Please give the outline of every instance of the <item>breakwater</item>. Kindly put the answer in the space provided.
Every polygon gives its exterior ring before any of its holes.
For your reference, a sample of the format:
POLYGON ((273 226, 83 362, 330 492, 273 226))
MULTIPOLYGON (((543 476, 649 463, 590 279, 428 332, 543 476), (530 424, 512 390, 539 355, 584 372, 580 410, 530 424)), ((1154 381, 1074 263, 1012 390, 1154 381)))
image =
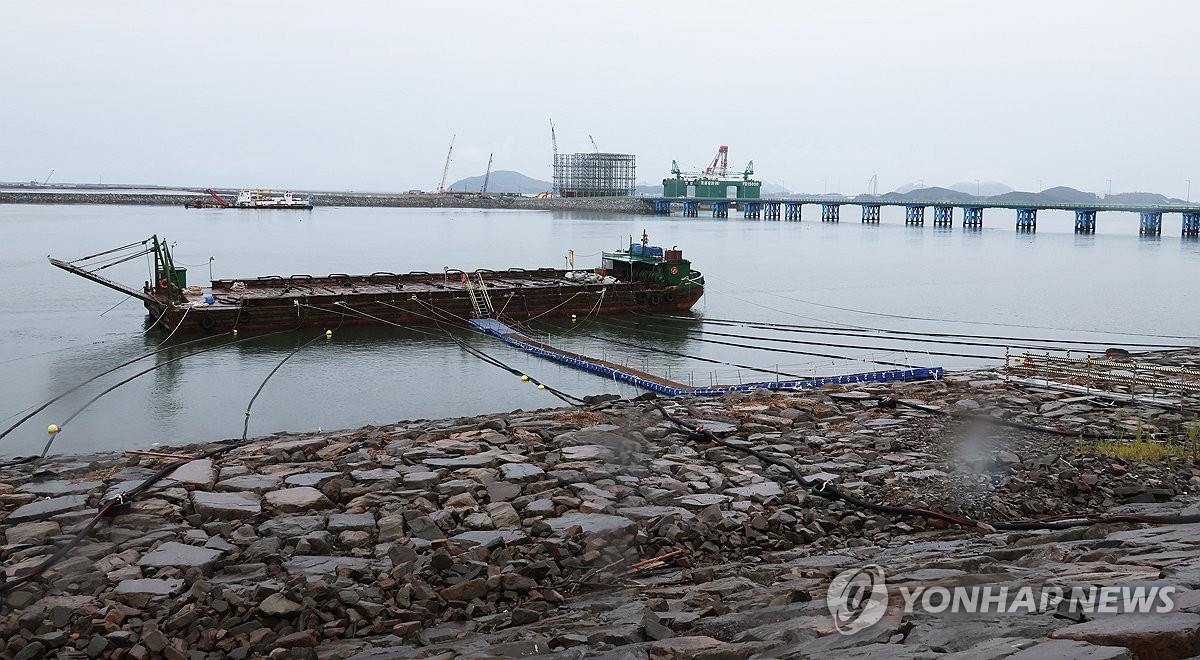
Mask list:
MULTIPOLYGON (((442 195, 424 194, 329 192, 295 193, 312 194, 316 206, 425 208, 503 209, 559 211, 589 211, 640 214, 651 214, 654 209, 652 202, 639 198, 545 198, 446 194, 442 195)), ((212 202, 212 198, 201 191, 195 192, 194 196, 175 193, 93 192, 73 190, 46 192, 0 191, 0 204, 85 204, 179 206, 187 202, 212 202)), ((236 197, 237 191, 218 191, 229 201, 236 197)))

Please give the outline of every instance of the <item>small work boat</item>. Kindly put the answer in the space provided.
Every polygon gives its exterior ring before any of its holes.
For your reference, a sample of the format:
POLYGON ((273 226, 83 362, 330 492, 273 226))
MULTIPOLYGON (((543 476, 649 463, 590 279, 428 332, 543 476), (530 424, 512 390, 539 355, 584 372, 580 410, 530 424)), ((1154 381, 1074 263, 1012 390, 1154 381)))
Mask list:
POLYGON ((49 258, 52 265, 142 300, 153 323, 173 332, 215 333, 389 323, 408 325, 461 321, 472 318, 493 318, 517 321, 543 317, 564 317, 637 312, 676 312, 689 310, 704 293, 704 279, 679 249, 651 246, 645 232, 639 245, 631 240, 628 249, 602 253, 602 266, 591 270, 550 268, 464 271, 448 268, 439 273, 416 271, 400 274, 381 270, 367 275, 332 274, 324 276, 296 275, 213 280, 208 287, 188 286, 186 268, 176 266, 168 243, 156 237, 70 262, 49 258), (110 280, 88 266, 89 260, 105 254, 106 263, 125 258, 109 256, 120 250, 128 250, 131 258, 153 254, 153 280, 145 282, 141 290, 110 280))
POLYGON ((240 192, 233 205, 238 208, 273 209, 313 209, 314 201, 311 195, 302 197, 294 195, 291 191, 278 193, 263 189, 245 190, 240 192))

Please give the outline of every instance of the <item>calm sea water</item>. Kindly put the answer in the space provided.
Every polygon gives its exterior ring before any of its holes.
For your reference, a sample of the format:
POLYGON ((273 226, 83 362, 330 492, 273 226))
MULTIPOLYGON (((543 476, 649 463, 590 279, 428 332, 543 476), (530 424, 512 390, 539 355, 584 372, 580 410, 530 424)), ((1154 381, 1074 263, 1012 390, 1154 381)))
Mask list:
MULTIPOLYGON (((1005 345, 1041 345, 1028 340, 1066 339, 1103 345, 1195 344, 1200 333, 1194 283, 1200 260, 1200 244, 1178 237, 1178 216, 1166 216, 1162 238, 1139 238, 1134 214, 1101 214, 1096 236, 1075 236, 1070 213, 1041 213, 1037 234, 1016 234, 1011 211, 988 210, 983 231, 903 226, 902 210, 885 208, 882 225, 861 225, 849 205, 841 224, 815 222, 809 206, 801 223, 570 213, 416 209, 324 208, 303 212, 100 206, 0 205, 0 430, 24 412, 108 367, 152 349, 166 338, 157 330, 143 335, 144 309, 134 300, 49 266, 45 255, 73 259, 158 234, 175 244, 176 260, 188 265, 191 283, 207 283, 210 264, 215 278, 357 272, 560 266, 568 249, 575 251, 577 267, 598 266, 598 252, 617 248, 646 229, 654 245, 679 246, 707 278, 707 291, 689 321, 633 317, 535 324, 535 330, 566 349, 620 361, 694 385, 773 379, 775 371, 805 376, 866 370, 885 363, 974 367, 1001 364, 1005 345), (990 347, 894 339, 864 329, 1007 336, 990 347), (822 327, 804 332, 728 326, 717 319, 822 327), (937 353, 984 355, 985 361, 937 353)), ((286 430, 312 430, 561 405, 557 399, 466 353, 445 337, 385 327, 344 330, 297 353, 266 386, 249 419, 251 436, 286 430)), ((111 392, 70 422, 55 441, 55 453, 134 448, 240 436, 247 402, 269 371, 316 330, 226 347, 161 367, 111 392)), ((632 388, 522 354, 486 337, 461 329, 459 336, 508 364, 572 394, 640 394, 632 388)), ((48 423, 60 423, 105 387, 186 351, 163 353, 101 379, 47 409, 0 442, 0 457, 40 452, 48 423)), ((144 259, 104 270, 106 276, 139 287, 148 277, 144 259)))

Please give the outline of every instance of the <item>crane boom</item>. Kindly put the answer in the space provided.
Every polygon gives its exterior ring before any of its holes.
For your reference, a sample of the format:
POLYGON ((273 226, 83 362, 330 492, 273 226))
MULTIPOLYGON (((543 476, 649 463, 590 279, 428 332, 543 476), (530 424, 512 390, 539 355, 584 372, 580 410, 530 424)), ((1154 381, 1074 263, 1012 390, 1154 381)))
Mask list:
POLYGON ((481 190, 481 194, 486 194, 487 190, 488 183, 490 176, 490 171, 492 164, 493 153, 490 153, 486 171, 485 176, 481 190))
POLYGON ((43 186, 47 185, 49 180, 53 175, 56 169, 52 169, 42 183, 43 186))
POLYGON ((204 191, 215 199, 217 204, 222 208, 228 208, 229 205, 227 201, 222 198, 215 190, 209 188, 204 191))
POLYGON ((600 153, 598 146, 595 141, 591 134, 588 135, 588 136, 591 143, 594 149, 595 154, 596 153, 600 153))
POLYGON ((442 176, 437 189, 437 194, 443 194, 445 190, 444 186, 447 178, 449 165, 451 160, 454 142, 456 135, 453 135, 450 144, 446 159, 442 176))
POLYGON ((722 144, 709 167, 705 170, 705 174, 710 175, 718 174, 722 177, 727 176, 728 164, 728 146, 722 144))
POLYGON ((550 122, 552 145, 552 149, 554 157, 556 158, 558 153, 555 131, 555 127, 551 117, 550 122))

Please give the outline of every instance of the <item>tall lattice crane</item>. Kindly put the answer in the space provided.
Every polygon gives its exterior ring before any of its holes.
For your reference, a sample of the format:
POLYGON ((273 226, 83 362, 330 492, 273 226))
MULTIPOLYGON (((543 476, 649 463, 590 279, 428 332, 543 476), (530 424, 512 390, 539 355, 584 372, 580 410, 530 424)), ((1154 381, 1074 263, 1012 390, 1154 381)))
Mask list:
POLYGON ((448 170, 451 158, 455 139, 457 135, 453 135, 449 147, 442 176, 436 191, 438 195, 445 193, 445 184, 448 173, 448 170))
POLYGON ((481 190, 481 194, 486 194, 487 190, 488 183, 490 176, 490 171, 492 164, 493 160, 493 155, 491 152, 489 155, 489 159, 485 173, 485 178, 484 178, 481 190))
POLYGON ((595 153, 601 153, 595 140, 590 133, 588 136, 591 143, 593 147, 595 153))
POLYGON ((711 175, 718 174, 722 177, 726 177, 728 168, 728 146, 721 145, 717 153, 709 167, 705 171, 705 175, 711 175))

